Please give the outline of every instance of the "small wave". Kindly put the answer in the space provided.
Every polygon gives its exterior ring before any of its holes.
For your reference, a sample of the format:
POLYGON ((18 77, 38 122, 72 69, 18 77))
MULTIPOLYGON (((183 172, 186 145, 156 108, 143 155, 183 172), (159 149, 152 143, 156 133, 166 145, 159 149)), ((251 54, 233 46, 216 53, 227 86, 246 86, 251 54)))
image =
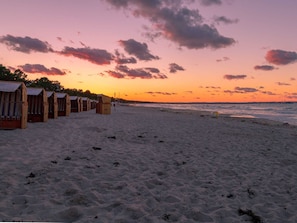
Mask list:
POLYGON ((175 109, 177 110, 184 109, 198 111, 217 112, 220 114, 224 114, 229 115, 232 117, 255 118, 261 118, 297 125, 297 103, 191 103, 187 104, 181 103, 168 104, 164 103, 155 103, 143 104, 133 104, 137 106, 150 107, 155 107, 175 109))

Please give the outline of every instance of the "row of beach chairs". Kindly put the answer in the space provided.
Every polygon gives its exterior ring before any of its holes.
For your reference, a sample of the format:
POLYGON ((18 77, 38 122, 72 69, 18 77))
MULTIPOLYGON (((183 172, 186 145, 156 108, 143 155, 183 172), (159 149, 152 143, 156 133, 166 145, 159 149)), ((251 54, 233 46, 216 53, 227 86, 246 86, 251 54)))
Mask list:
POLYGON ((98 100, 92 100, 86 97, 70 96, 66 93, 61 93, 46 91, 42 88, 30 88, 25 86, 23 82, 0 81, 0 129, 4 129, 27 128, 27 122, 47 122, 49 118, 55 119, 59 116, 69 116, 71 112, 79 112, 86 111, 97 108, 96 109, 96 113, 106 114, 110 113, 108 108, 106 113, 106 108, 110 107, 111 98, 102 95, 98 97, 98 100), (105 113, 97 109, 102 107, 102 97, 104 97, 104 102, 109 106, 105 106, 105 113))

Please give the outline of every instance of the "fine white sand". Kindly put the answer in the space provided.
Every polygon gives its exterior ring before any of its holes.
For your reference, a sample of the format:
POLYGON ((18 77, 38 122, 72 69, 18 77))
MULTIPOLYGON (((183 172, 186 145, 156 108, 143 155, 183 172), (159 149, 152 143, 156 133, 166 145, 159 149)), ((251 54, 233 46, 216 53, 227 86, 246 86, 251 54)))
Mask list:
POLYGON ((109 115, 98 115, 94 110, 78 113, 71 113, 69 117, 63 117, 43 123, 29 123, 27 129, 0 130, 0 161, 1 165, 0 186, 0 221, 50 221, 73 222, 210 222, 228 223, 249 222, 282 223, 297 223, 297 127, 259 120, 222 117, 215 118, 210 115, 195 112, 175 111, 124 106, 119 106, 109 115))

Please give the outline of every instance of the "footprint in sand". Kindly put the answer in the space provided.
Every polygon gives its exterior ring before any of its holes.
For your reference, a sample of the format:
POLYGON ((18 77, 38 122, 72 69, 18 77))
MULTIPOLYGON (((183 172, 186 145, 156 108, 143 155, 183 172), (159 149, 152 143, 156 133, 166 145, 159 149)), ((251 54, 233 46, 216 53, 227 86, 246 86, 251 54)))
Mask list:
POLYGON ((113 165, 114 166, 116 167, 120 165, 120 163, 118 162, 114 162, 113 165))

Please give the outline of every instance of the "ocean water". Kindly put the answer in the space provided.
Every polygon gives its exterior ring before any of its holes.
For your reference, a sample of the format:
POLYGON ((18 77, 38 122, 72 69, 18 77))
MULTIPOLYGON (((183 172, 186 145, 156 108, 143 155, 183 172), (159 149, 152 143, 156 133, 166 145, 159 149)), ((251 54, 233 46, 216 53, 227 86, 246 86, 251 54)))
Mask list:
POLYGON ((134 106, 153 107, 163 108, 178 109, 200 111, 205 111, 213 113, 216 112, 234 117, 260 118, 262 118, 277 121, 294 125, 297 125, 297 102, 292 103, 180 103, 182 104, 174 103, 139 103, 133 104, 134 106))

